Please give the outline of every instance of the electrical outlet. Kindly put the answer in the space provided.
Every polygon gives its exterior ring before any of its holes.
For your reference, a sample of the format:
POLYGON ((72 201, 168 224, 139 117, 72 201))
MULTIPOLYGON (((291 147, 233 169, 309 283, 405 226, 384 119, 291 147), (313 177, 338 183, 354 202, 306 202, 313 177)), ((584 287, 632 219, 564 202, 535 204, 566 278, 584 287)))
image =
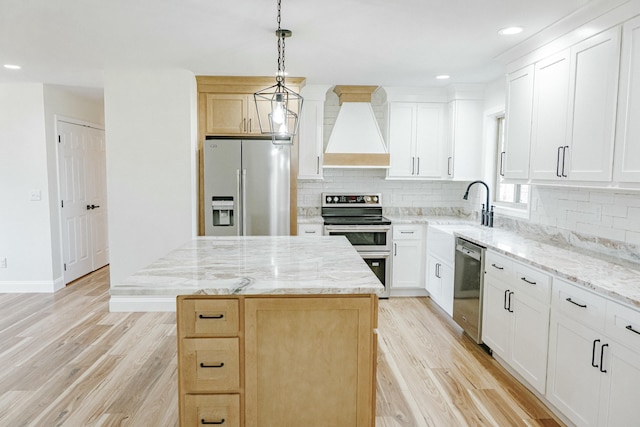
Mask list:
POLYGON ((6 257, 2 257, 1 259, 0 257, 0 268, 7 268, 7 259, 6 257))
POLYGON ((31 201, 40 201, 41 199, 41 191, 39 190, 31 190, 29 194, 30 200, 31 201))

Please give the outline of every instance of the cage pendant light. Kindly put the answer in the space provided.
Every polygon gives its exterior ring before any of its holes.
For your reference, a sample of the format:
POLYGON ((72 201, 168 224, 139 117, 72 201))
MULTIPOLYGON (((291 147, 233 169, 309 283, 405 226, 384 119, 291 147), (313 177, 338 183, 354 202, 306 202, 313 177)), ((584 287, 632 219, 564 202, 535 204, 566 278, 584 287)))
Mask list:
POLYGON ((253 94, 260 128, 262 134, 271 135, 273 144, 282 145, 291 145, 298 131, 300 114, 303 102, 303 97, 285 86, 285 39, 292 36, 292 31, 285 29, 281 29, 281 0, 277 1, 277 19, 278 27, 275 33, 278 39, 278 60, 276 78, 276 84, 253 94))

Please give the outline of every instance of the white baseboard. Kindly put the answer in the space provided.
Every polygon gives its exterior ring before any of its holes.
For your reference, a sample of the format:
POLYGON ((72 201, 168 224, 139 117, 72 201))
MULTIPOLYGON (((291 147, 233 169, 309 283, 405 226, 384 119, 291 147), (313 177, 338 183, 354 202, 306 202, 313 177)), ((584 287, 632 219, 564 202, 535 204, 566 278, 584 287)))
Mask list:
POLYGON ((0 281, 0 293, 53 293, 63 288, 64 284, 63 278, 59 278, 53 281, 0 281))
POLYGON ((159 297, 141 296, 112 296, 110 297, 109 308, 109 312, 176 312, 176 297, 174 296, 159 297))

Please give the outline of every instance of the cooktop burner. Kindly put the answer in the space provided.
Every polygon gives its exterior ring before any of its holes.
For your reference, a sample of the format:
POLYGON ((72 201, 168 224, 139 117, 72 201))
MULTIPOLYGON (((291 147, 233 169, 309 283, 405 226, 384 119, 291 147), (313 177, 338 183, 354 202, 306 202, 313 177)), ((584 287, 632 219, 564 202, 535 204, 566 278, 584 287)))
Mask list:
POLYGON ((391 221, 382 215, 382 209, 381 194, 377 193, 356 194, 350 193, 322 193, 322 214, 325 225, 390 225, 391 221))

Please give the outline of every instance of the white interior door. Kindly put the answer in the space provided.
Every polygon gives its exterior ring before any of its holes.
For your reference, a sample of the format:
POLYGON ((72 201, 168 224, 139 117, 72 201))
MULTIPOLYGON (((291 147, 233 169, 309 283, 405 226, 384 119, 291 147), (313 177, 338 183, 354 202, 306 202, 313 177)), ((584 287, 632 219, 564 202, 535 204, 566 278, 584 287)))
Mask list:
POLYGON ((106 185, 104 131, 81 125, 58 121, 59 142, 58 147, 62 234, 62 240, 65 283, 68 283, 109 263, 107 232, 106 185))

